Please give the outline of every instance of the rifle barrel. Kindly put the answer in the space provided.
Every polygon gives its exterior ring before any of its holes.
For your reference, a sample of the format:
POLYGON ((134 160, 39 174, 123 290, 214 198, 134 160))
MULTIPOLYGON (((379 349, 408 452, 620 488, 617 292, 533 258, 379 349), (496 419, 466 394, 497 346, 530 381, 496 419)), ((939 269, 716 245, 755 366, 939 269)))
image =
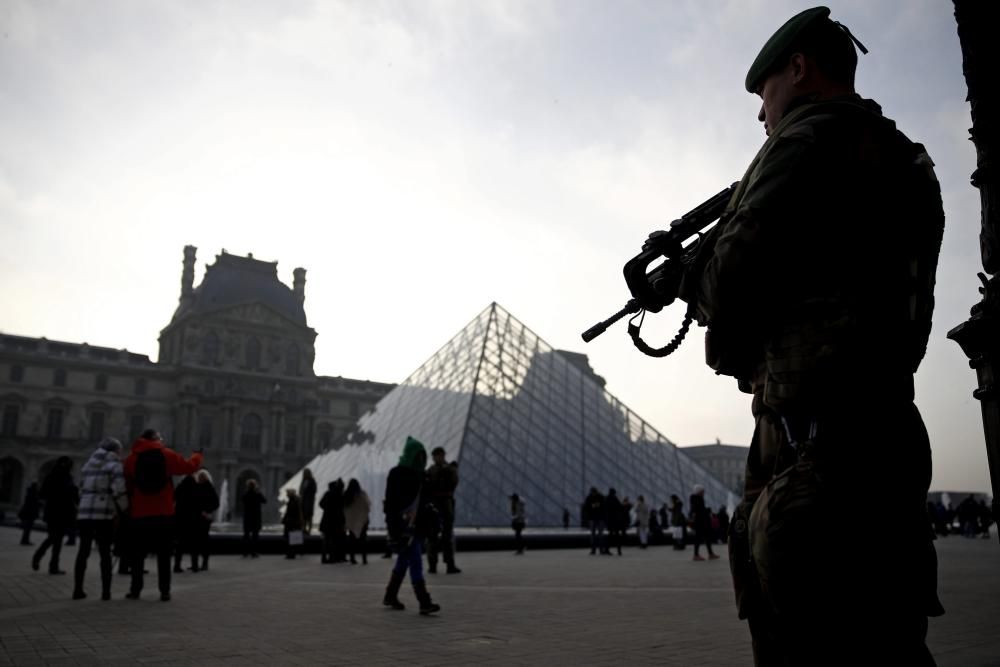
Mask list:
POLYGON ((609 326, 629 314, 636 313, 640 309, 640 305, 636 299, 631 299, 622 309, 607 319, 596 324, 587 330, 582 335, 582 339, 588 343, 605 332, 609 326))

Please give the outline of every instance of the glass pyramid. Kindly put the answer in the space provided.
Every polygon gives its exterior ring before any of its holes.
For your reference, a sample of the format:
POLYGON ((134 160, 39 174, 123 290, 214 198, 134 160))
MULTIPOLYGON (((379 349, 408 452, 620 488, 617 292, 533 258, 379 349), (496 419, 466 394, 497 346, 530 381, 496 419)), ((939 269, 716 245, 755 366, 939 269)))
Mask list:
MULTIPOLYGON (((373 501, 372 528, 385 526, 381 506, 388 471, 397 464, 406 436, 413 435, 431 449, 442 446, 449 461, 458 461, 460 482, 456 494, 456 526, 509 526, 509 494, 518 493, 525 503, 528 526, 562 526, 563 508, 570 510, 573 525, 579 525, 580 506, 591 485, 605 493, 611 487, 634 501, 639 494, 656 509, 675 492, 686 504, 694 484, 704 485, 708 507, 733 506, 737 500, 726 486, 603 388, 601 379, 546 343, 494 302, 358 421, 354 430, 343 440, 308 464, 318 483, 318 501, 332 480, 357 478, 373 501)), ((301 470, 282 489, 300 487, 301 470)))

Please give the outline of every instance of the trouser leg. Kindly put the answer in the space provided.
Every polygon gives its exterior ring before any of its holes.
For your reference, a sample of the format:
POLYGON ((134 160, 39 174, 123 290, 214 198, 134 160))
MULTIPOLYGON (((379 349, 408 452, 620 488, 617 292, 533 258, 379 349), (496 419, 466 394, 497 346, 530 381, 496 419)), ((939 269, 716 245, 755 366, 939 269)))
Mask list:
POLYGON ((22 523, 22 532, 21 545, 30 545, 30 536, 33 526, 33 521, 24 520, 22 523))
POLYGON ((50 532, 52 553, 49 565, 49 572, 59 572, 59 561, 65 535, 64 529, 57 529, 51 533, 50 532))
POLYGON ((442 517, 442 525, 441 538, 443 549, 443 562, 450 568, 455 567, 454 548, 454 534, 453 530, 454 516, 450 511, 447 515, 442 517))
POLYGON ((111 583, 112 579, 112 545, 114 534, 113 522, 110 520, 100 522, 95 531, 95 537, 97 544, 99 556, 102 588, 102 596, 106 597, 110 596, 111 583))
POLYGON ((83 592, 83 586, 87 563, 91 551, 92 543, 95 537, 95 531, 94 522, 85 520, 80 522, 79 527, 79 544, 74 566, 74 592, 83 592))
POLYGON ((137 595, 142 591, 144 583, 143 579, 144 563, 147 550, 147 538, 144 523, 145 519, 135 519, 130 522, 130 545, 131 549, 129 566, 131 571, 130 591, 131 595, 137 595))

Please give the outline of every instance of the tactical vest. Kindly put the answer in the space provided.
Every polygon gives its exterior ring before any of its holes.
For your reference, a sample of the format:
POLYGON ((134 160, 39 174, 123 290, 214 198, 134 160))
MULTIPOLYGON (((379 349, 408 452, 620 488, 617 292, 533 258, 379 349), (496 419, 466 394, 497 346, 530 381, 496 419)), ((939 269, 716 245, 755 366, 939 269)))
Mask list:
MULTIPOLYGON (((746 197, 779 140, 796 136, 811 137, 814 128, 843 121, 869 124, 880 143, 872 148, 891 163, 887 179, 886 197, 891 197, 891 218, 884 230, 892 236, 884 246, 899 252, 890 257, 879 256, 875 262, 883 264, 891 282, 842 294, 827 293, 795 303, 794 311, 767 332, 740 332, 746 336, 713 335, 711 323, 706 343, 709 365, 719 372, 752 383, 754 391, 763 391, 765 404, 781 413, 806 412, 836 396, 842 398, 856 391, 912 397, 912 377, 926 351, 934 304, 933 289, 944 224, 940 188, 933 171, 933 164, 922 145, 911 142, 888 120, 854 102, 844 100, 802 104, 786 114, 755 157, 733 195, 718 225, 720 229, 740 213, 746 197), (848 356, 878 359, 867 365, 861 378, 837 377, 847 347, 856 348, 870 338, 873 348, 858 355, 847 351, 848 356), (863 315, 877 312, 877 328, 863 315), (746 340, 759 333, 760 342, 746 340)), ((871 229, 846 229, 860 251, 871 229)), ((846 255, 844 263, 856 259, 846 255)))

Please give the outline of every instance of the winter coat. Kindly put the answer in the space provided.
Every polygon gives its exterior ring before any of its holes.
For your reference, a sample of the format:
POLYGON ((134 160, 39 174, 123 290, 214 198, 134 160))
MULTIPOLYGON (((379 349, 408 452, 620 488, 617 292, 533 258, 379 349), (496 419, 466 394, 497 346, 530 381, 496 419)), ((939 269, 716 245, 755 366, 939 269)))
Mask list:
POLYGON ((124 462, 124 473, 131 503, 131 518, 139 518, 153 516, 174 516, 174 486, 171 476, 192 474, 200 468, 203 460, 202 454, 196 452, 187 461, 178 453, 166 447, 160 441, 141 439, 136 440, 129 455, 124 462), (163 488, 156 493, 146 494, 134 486, 137 456, 145 450, 162 449, 166 464, 168 479, 163 488))
POLYGON ((683 502, 678 500, 671 505, 670 512, 671 525, 677 527, 682 527, 688 525, 683 511, 683 502))
POLYGON ((343 511, 345 526, 348 531, 355 537, 359 537, 368 523, 371 506, 371 502, 369 497, 364 491, 360 491, 349 504, 345 505, 343 511))
POLYGON ((598 492, 588 494, 584 504, 586 522, 606 522, 608 518, 606 512, 605 497, 598 492))
POLYGON ((307 519, 313 517, 315 506, 315 500, 317 493, 317 484, 315 479, 303 479, 300 485, 299 494, 301 499, 303 516, 307 519))
POLYGON ((117 513, 127 514, 129 506, 122 464, 116 452, 98 448, 81 468, 80 501, 77 520, 112 520, 117 513))
POLYGON ((246 492, 243 497, 243 526, 245 531, 259 531, 262 526, 262 505, 267 502, 263 494, 257 488, 246 492))
POLYGON ((648 506, 643 500, 636 503, 634 508, 638 525, 642 529, 648 529, 650 525, 650 511, 648 506))
POLYGON ((197 482, 195 490, 195 498, 198 515, 198 519, 201 524, 211 524, 213 520, 211 516, 206 519, 205 514, 213 515, 218 509, 220 505, 220 500, 215 488, 211 482, 206 481, 204 482, 197 482))
POLYGON ((302 514, 301 499, 297 496, 291 496, 288 500, 283 518, 282 523, 286 531, 293 531, 302 530, 304 526, 304 520, 302 514))
POLYGON ((627 515, 624 514, 624 508, 621 502, 616 495, 609 494, 606 498, 605 503, 607 519, 606 519, 609 530, 623 530, 627 527, 628 521, 627 515))
POLYGON ((24 502, 19 511, 18 518, 23 521, 32 522, 38 517, 40 512, 39 490, 37 483, 32 483, 28 488, 26 492, 24 502))
POLYGON ((324 533, 342 533, 344 529, 344 511, 342 491, 336 487, 325 492, 320 502, 320 506, 324 512, 320 524, 320 531, 324 533))
POLYGON ((385 510, 387 530, 391 538, 395 540, 400 539, 409 527, 403 515, 409 511, 418 512, 418 505, 424 474, 408 466, 398 465, 390 470, 387 481, 386 487, 385 510))
POLYGON ((79 492, 68 471, 56 467, 46 478, 42 485, 39 497, 44 503, 43 519, 50 527, 67 528, 72 525, 75 518, 79 499, 79 492))
POLYGON ((515 501, 512 501, 511 512, 511 523, 512 527, 518 527, 523 528, 526 523, 526 510, 524 501, 519 499, 515 501))
POLYGON ((689 499, 690 503, 690 511, 692 523, 696 530, 708 532, 711 528, 710 519, 710 514, 705 504, 704 497, 700 494, 692 494, 689 499))

